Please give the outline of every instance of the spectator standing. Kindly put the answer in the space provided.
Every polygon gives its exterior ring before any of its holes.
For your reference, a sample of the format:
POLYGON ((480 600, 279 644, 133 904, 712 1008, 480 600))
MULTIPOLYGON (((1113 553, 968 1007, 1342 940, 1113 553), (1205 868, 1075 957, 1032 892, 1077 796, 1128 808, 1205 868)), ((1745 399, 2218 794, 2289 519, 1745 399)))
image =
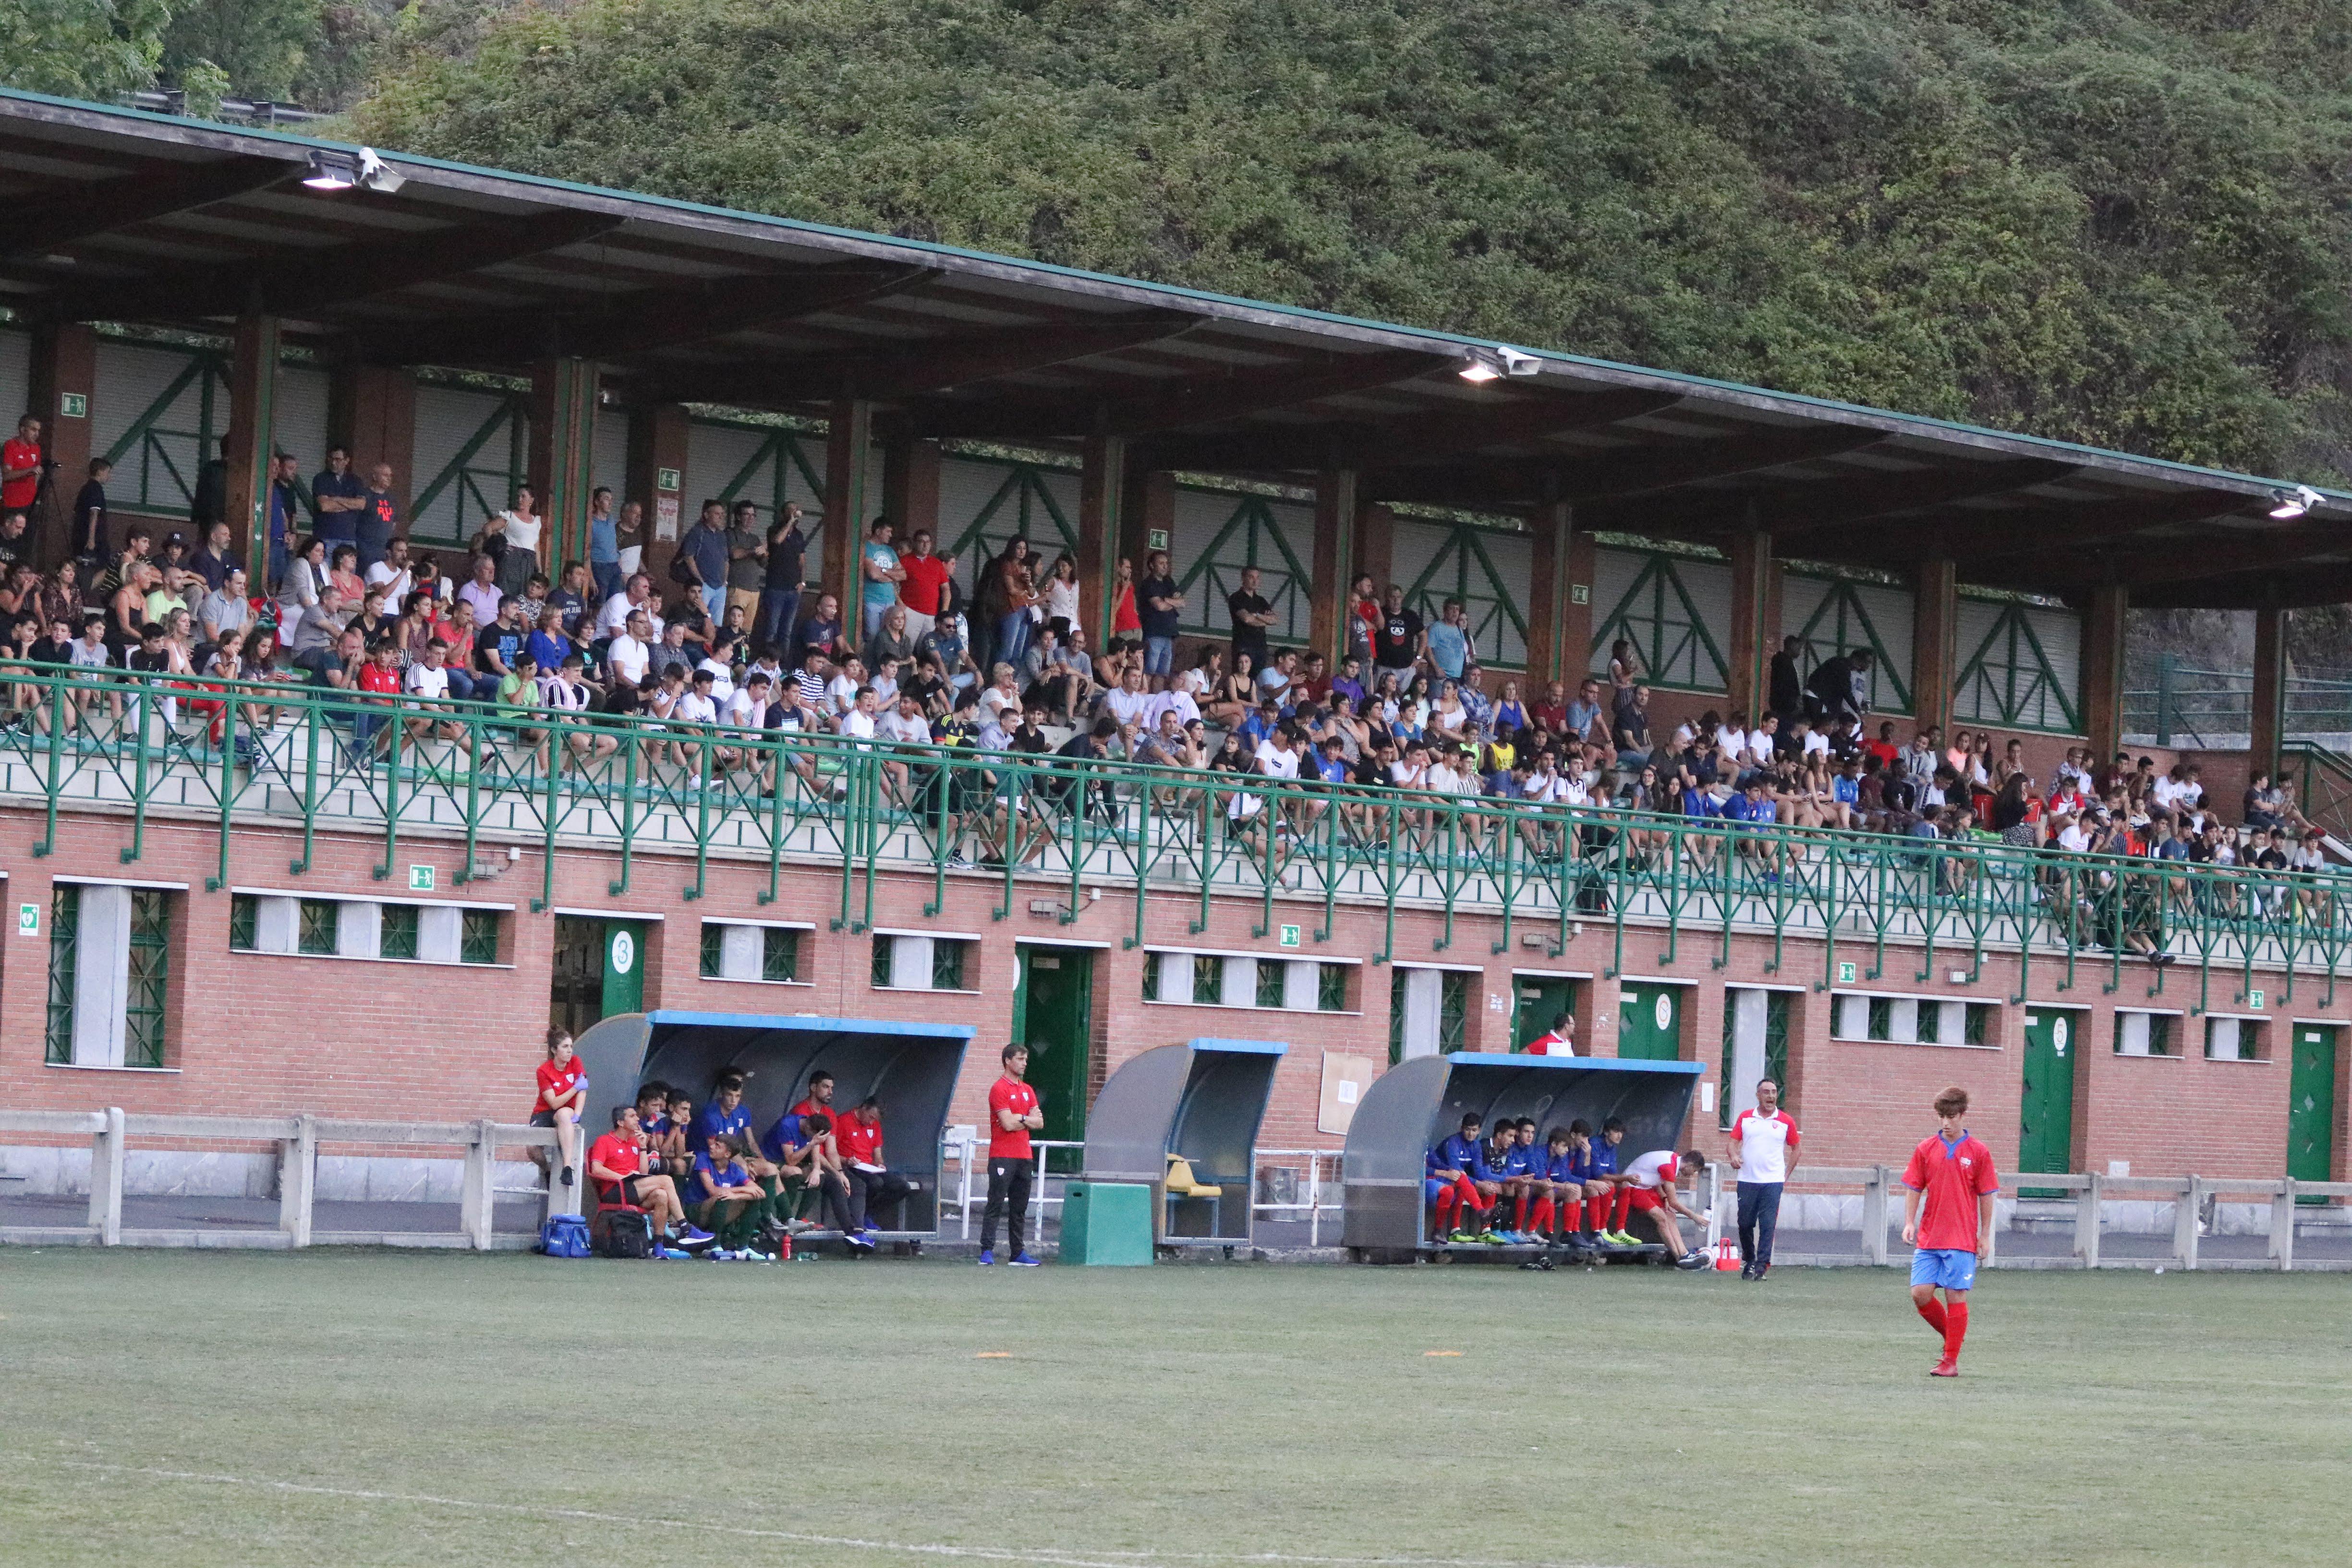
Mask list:
POLYGON ((0 445, 0 512, 30 512, 37 497, 46 458, 40 444, 43 426, 37 416, 27 413, 18 420, 14 437, 0 445))
POLYGON ((1780 1106, 1779 1085, 1767 1078, 1756 1084, 1756 1108, 1738 1112, 1730 1130, 1730 1156, 1737 1164, 1738 1226, 1743 1280, 1762 1280, 1769 1271, 1780 1201, 1789 1172, 1795 1165, 1801 1136, 1796 1123, 1780 1106))
POLYGON ((545 521, 536 512, 534 493, 527 487, 517 488, 511 506, 487 521, 484 531, 484 547, 496 552, 496 578, 501 594, 508 597, 520 597, 527 589, 530 577, 540 571, 538 552, 545 521), (502 550, 492 542, 503 540, 502 550))
MULTIPOLYGON (((355 540, 362 575, 373 573, 389 555, 400 525, 398 500, 393 489, 394 470, 389 463, 378 462, 371 467, 367 486, 361 494, 362 506, 356 516, 355 540)), ((404 596, 404 590, 391 596, 396 605, 404 596)))
POLYGON ((1427 633, 1421 617, 1405 605, 1405 592, 1402 585, 1391 584, 1387 590, 1381 619, 1374 633, 1373 643, 1376 675, 1395 672, 1401 686, 1427 648, 1427 633))
POLYGON ((760 530, 757 505, 750 500, 738 500, 726 538, 728 558, 726 607, 730 610, 740 607, 746 626, 754 624, 765 583, 767 543, 760 530))
POLYGON ((947 594, 954 565, 953 558, 934 554, 932 534, 927 530, 918 528, 909 538, 910 550, 898 560, 906 577, 899 585, 899 601, 907 611, 908 635, 915 643, 929 633, 948 606, 947 594))
POLYGON ((297 478, 297 460, 292 454, 278 452, 269 467, 268 516, 269 546, 268 558, 270 574, 268 586, 282 582, 286 574, 292 521, 298 513, 301 502, 297 478))
POLYGON ((1783 730, 1790 727, 1804 709, 1804 683, 1798 667, 1798 657, 1802 646, 1801 638, 1793 634, 1785 637, 1770 661, 1769 686, 1769 710, 1778 718, 1783 730))
POLYGON ((755 646, 790 655, 804 583, 806 538, 801 527, 802 508, 789 502, 768 534, 764 582, 753 638, 755 646))
POLYGON ((86 480, 75 501, 71 556, 86 563, 101 563, 106 559, 109 508, 105 486, 112 467, 104 457, 90 459, 86 480))
POLYGON ((1475 650, 1469 629, 1465 621, 1465 606, 1460 599, 1449 598, 1444 602, 1440 621, 1428 628, 1428 651, 1432 661, 1442 677, 1458 681, 1464 678, 1465 666, 1475 650))
POLYGON ((1163 683, 1172 675, 1175 645, 1185 599, 1171 574, 1168 552, 1155 549, 1146 557, 1146 574, 1136 591, 1143 647, 1143 670, 1149 679, 1163 683))
POLYGON ((1270 603, 1260 593, 1261 572, 1255 566, 1244 567, 1237 588, 1226 597, 1231 630, 1231 648, 1235 668, 1243 653, 1250 656, 1252 669, 1262 669, 1267 666, 1267 630, 1275 619, 1270 603))
POLYGON ((1542 1035, 1530 1041, 1525 1048, 1527 1054, 1572 1058, 1578 1054, 1574 1047, 1575 1020, 1571 1014, 1564 1011, 1557 1015, 1549 1029, 1542 1035))
POLYGON ((329 541, 331 552, 342 544, 358 545, 358 527, 365 504, 365 487, 352 469, 348 449, 337 444, 328 449, 325 467, 311 480, 310 508, 313 518, 313 536, 329 541))
POLYGON ((980 1265, 994 1263, 993 1244, 999 1221, 1006 1223, 1013 1267, 1034 1267, 1037 1261, 1024 1251, 1024 1232, 1034 1163, 1031 1134, 1043 1129, 1044 1120, 1035 1090, 1024 1081, 1029 1051, 1020 1044, 1008 1044, 1000 1054, 1003 1071, 990 1089, 989 1184, 982 1227, 980 1265))
POLYGON ((709 619, 716 625, 724 615, 728 562, 728 549, 724 503, 713 498, 703 502, 699 516, 680 541, 670 565, 673 580, 694 590, 709 619))
POLYGON ((869 527, 868 537, 864 545, 860 568, 862 587, 861 637, 870 638, 880 626, 884 615, 898 601, 900 585, 908 579, 893 544, 894 528, 887 517, 877 517, 869 527))
POLYGON ((610 487, 597 486, 591 492, 588 518, 588 564, 593 581, 596 603, 601 604, 621 591, 622 580, 617 526, 613 512, 614 497, 610 487))

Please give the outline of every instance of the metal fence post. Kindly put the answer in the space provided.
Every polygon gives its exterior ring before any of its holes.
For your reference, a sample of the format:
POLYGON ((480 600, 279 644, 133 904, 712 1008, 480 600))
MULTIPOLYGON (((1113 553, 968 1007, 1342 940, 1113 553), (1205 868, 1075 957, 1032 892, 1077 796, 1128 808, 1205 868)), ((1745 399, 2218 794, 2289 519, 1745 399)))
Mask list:
POLYGON ((2177 655, 2163 653, 2158 657, 2155 714, 2153 727, 2157 745, 2168 748, 2172 743, 2173 686, 2178 659, 2177 655))
POLYGON ((310 1246, 312 1227, 317 1138, 314 1117, 307 1114, 298 1117, 295 1137, 280 1142, 280 1230, 289 1237, 289 1246, 299 1248, 310 1246))
POLYGON ((2191 1270, 2198 1267, 2200 1202, 2205 1184, 2201 1177, 2191 1174, 2185 1178, 2185 1190, 2177 1201, 2174 1231, 2174 1254, 2179 1268, 2191 1270))
POLYGON ((2272 1197, 2269 1230, 2268 1254, 2281 1271, 2292 1270, 2294 1238, 2294 1224, 2297 1182, 2290 1177, 2279 1184, 2279 1190, 2272 1197))
POLYGON ((93 1133, 89 1220, 103 1247, 121 1244, 124 1170, 125 1115, 121 1108, 109 1107, 102 1113, 102 1125, 93 1133))
POLYGON ((1862 1225, 1864 1249, 1874 1265, 1885 1266, 1890 1261, 1887 1237, 1887 1206, 1889 1167, 1884 1164, 1873 1164, 1864 1187, 1862 1225))
POLYGON ((491 1243, 493 1207, 492 1178, 495 1143, 491 1119, 478 1120, 465 1151, 461 1194, 461 1228, 475 1250, 488 1250, 491 1243))
POLYGON ((2105 1176, 2095 1172, 2086 1177, 2087 1184, 2078 1193, 2073 1250, 2084 1268, 2094 1270, 2100 1267, 2102 1227, 2101 1219, 2105 1176))

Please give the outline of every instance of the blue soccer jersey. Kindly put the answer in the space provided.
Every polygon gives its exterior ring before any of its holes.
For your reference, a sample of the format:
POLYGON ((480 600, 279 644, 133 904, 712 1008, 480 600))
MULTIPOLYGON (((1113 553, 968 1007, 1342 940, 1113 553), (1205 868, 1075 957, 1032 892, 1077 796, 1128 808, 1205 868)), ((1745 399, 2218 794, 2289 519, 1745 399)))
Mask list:
POLYGON ((1444 1141, 1438 1151, 1444 1168, 1464 1172, 1474 1179, 1489 1181, 1501 1179, 1491 1172, 1486 1157, 1485 1147, 1480 1139, 1456 1134, 1444 1141))
POLYGON ((1616 1175, 1618 1170, 1617 1149, 1604 1139, 1590 1143, 1585 1171, 1588 1177, 1616 1175))

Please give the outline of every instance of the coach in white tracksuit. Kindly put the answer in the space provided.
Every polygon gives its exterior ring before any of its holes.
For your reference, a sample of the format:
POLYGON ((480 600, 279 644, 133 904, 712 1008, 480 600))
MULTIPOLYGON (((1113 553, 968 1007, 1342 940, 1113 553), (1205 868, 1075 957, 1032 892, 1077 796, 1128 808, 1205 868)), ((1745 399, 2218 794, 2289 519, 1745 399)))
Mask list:
POLYGON ((1770 1262, 1779 1207, 1788 1173, 1797 1159, 1801 1133, 1792 1119, 1779 1108, 1779 1086, 1769 1078, 1757 1083, 1757 1108, 1738 1113, 1730 1131, 1730 1155, 1738 1167, 1737 1188, 1738 1232, 1743 1280, 1762 1279, 1770 1262))

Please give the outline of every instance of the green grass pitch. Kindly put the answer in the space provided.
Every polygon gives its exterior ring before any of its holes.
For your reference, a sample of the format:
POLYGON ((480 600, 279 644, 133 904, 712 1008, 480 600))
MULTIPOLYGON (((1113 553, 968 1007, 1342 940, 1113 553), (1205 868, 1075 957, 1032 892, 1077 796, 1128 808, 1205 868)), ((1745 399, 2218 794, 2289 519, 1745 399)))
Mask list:
POLYGON ((1222 1266, 985 1271, 945 1261, 758 1266, 555 1262, 525 1256, 9 1251, 0 1269, 0 1563, 211 1564, 780 1563, 856 1568, 1008 1563, 1110 1568, 1436 1564, 2342 1563, 2352 1458, 2352 1287, 2338 1277, 1998 1273, 1984 1276, 1959 1382, 1928 1380, 1935 1347, 1895 1271, 1780 1271, 1766 1285, 1658 1271, 1222 1266))

